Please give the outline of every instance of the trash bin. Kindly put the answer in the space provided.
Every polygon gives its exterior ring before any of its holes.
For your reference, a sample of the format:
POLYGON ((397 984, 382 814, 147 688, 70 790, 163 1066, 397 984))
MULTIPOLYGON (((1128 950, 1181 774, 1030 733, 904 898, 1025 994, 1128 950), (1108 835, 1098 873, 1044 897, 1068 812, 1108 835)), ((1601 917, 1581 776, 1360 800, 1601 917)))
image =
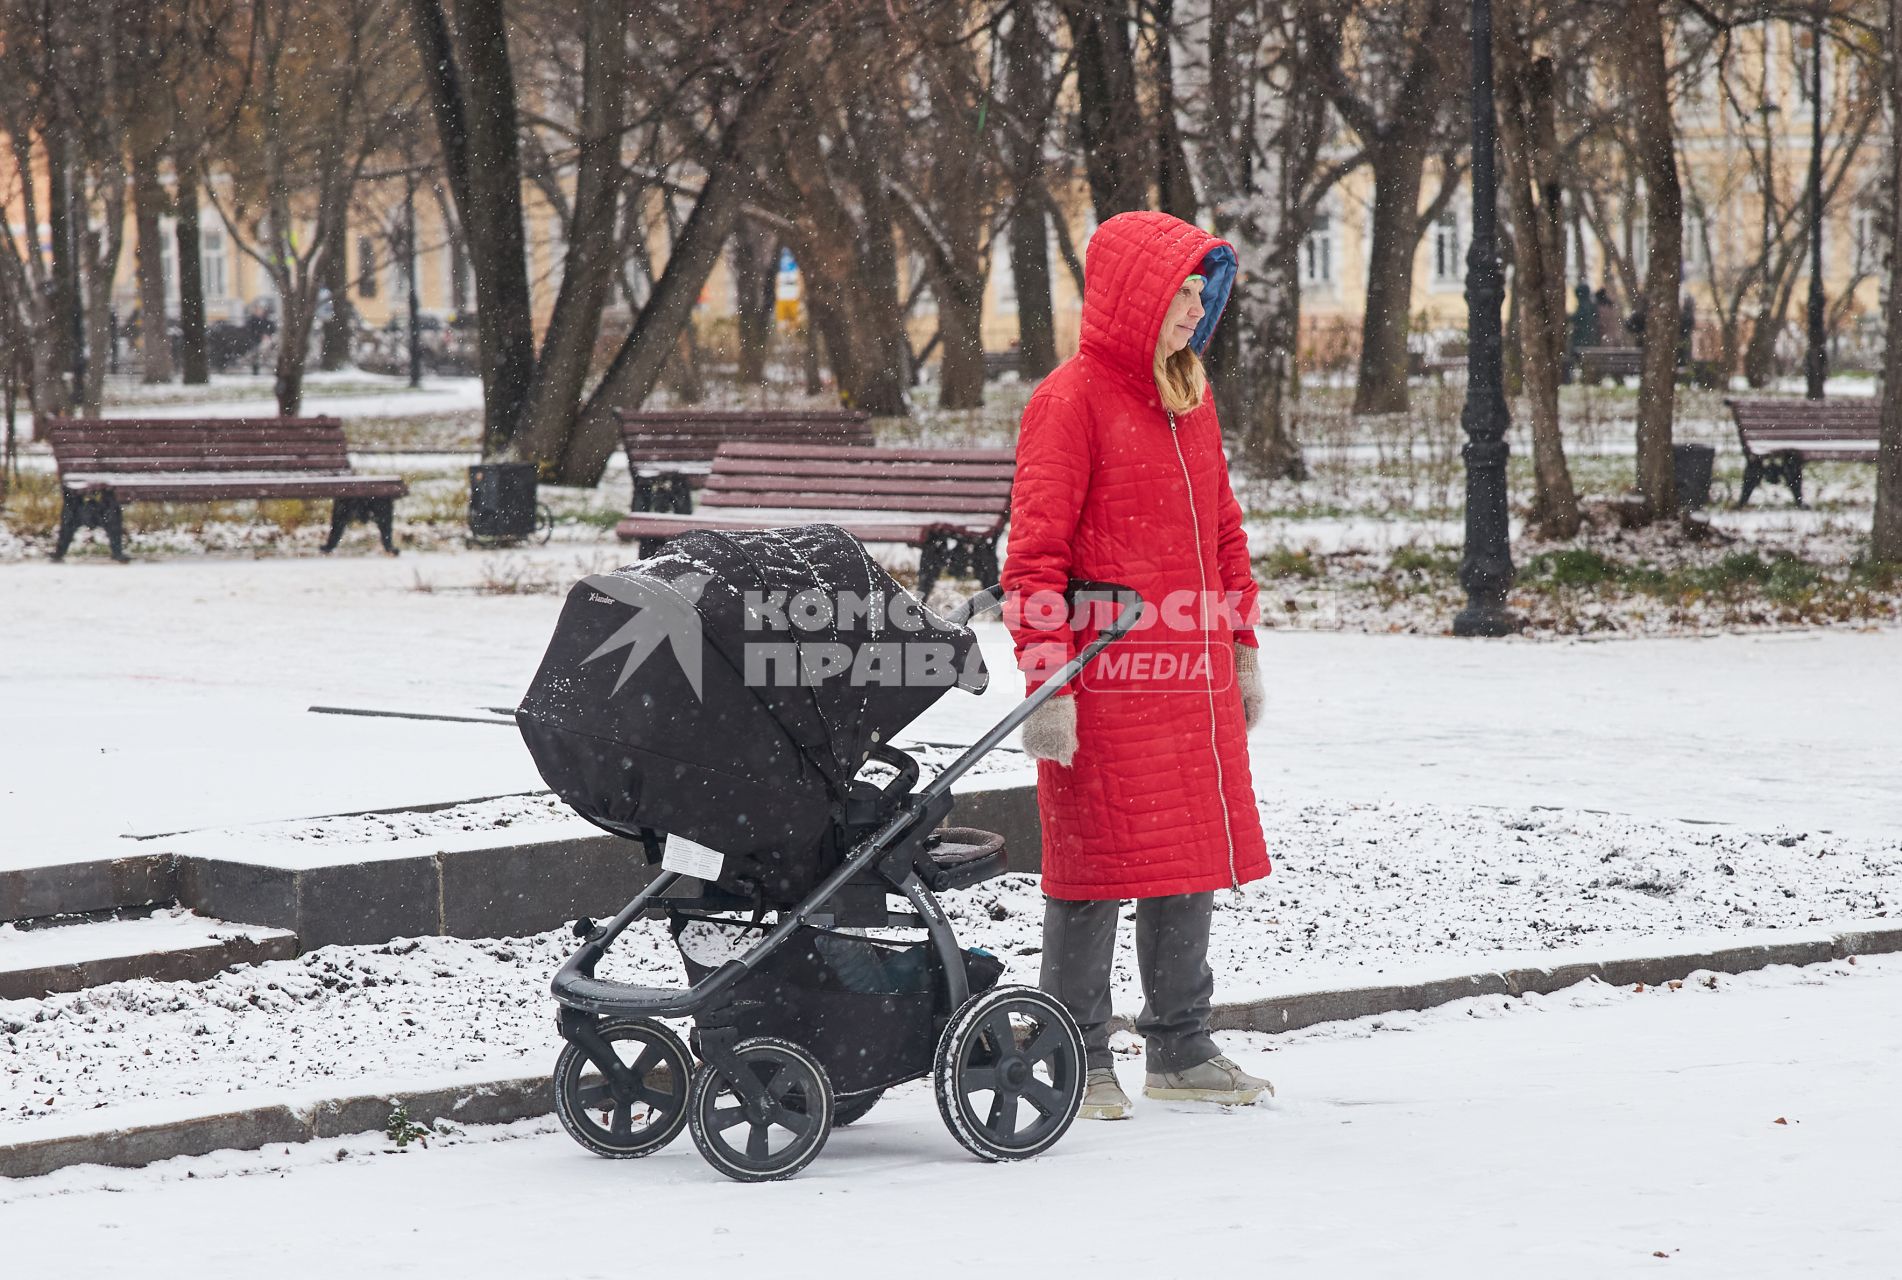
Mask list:
POLYGON ((1674 444, 1673 449, 1674 475, 1678 512, 1701 510, 1708 505, 1713 474, 1715 450, 1713 446, 1698 444, 1674 444))
POLYGON ((501 541, 522 540, 534 533, 537 525, 537 498, 538 469, 534 463, 488 463, 469 466, 470 494, 469 526, 471 534, 478 539, 501 541))

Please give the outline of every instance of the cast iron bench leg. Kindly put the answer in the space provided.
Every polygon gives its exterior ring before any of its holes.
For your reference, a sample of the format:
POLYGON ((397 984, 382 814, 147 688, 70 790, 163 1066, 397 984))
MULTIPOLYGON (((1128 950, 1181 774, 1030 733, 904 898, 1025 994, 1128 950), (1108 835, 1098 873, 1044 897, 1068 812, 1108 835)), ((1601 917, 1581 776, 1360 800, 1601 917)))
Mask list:
POLYGON ((129 559, 124 550, 123 515, 121 505, 113 493, 108 492, 96 496, 97 515, 99 526, 103 528, 107 536, 111 558, 120 563, 128 563, 129 559))
POLYGON ((998 584, 1001 577, 999 566, 996 540, 978 542, 972 549, 972 569, 980 588, 998 584))
POLYGON ((1791 453, 1784 456, 1783 471, 1784 480, 1799 508, 1804 506, 1802 487, 1804 459, 1801 454, 1791 453))
POLYGON ((632 512, 651 512, 654 508, 654 478, 637 474, 633 476, 632 512))
POLYGON ((1764 466, 1762 459, 1757 454, 1745 454, 1745 471, 1739 496, 1735 505, 1736 509, 1741 509, 1746 506, 1752 494, 1763 480, 1764 466))
POLYGON ((347 529, 353 523, 374 518, 369 508, 373 501, 352 497, 333 498, 331 529, 321 551, 327 554, 335 549, 347 529))
POLYGON ((382 547, 389 554, 393 556, 399 553, 393 542, 393 512, 394 498, 387 497, 368 500, 368 504, 371 510, 371 515, 378 530, 382 547))
POLYGON ((81 526, 87 497, 69 490, 62 490, 62 508, 56 548, 51 558, 56 561, 61 561, 67 553, 77 531, 81 526))
POLYGON ((938 578, 944 573, 948 550, 946 537, 940 533, 928 537, 922 546, 918 576, 918 598, 926 603, 938 578))

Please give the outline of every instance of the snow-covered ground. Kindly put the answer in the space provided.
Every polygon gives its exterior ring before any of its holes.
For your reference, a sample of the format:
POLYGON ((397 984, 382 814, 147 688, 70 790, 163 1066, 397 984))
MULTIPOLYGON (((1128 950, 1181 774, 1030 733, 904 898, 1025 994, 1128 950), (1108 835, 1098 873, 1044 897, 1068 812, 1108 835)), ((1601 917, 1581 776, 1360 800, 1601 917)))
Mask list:
MULTIPOLYGON (((429 377, 420 388, 411 388, 406 379, 353 370, 329 373, 314 370, 306 374, 301 412, 304 416, 401 417, 482 411, 481 380, 475 377, 429 377)), ((116 380, 108 386, 108 400, 102 413, 107 417, 164 418, 215 418, 276 417, 278 412, 271 373, 254 377, 247 374, 218 374, 206 388, 173 383, 149 387, 131 380, 116 380)), ((22 412, 19 417, 21 437, 31 439, 31 414, 22 412)))
MULTIPOLYGON (((1211 961, 1221 1002, 1323 988, 1438 979, 1491 969, 1730 947, 1893 912, 1902 886, 1902 845, 1805 833, 1781 835, 1571 812, 1268 800, 1261 806, 1278 867, 1268 880, 1217 895, 1211 961)), ((46 1124, 121 1123, 249 1094, 275 1101, 287 1091, 431 1087, 444 1073, 496 1079, 541 1073, 559 1050, 546 983, 576 944, 567 930, 514 940, 407 939, 382 947, 328 947, 294 959, 238 968, 201 983, 126 982, 37 1000, 0 1001, 0 1141, 30 1136, 46 1124)), ((1043 905, 1035 877, 1014 874, 944 899, 961 941, 1001 956, 1010 981, 1037 982, 1043 905)), ((662 925, 642 924, 623 936, 601 975, 666 986, 684 982, 679 959, 662 925)), ((1119 940, 1117 1009, 1133 1015, 1141 1003, 1128 929, 1119 940)), ((0 925, 0 956, 44 947, 57 929, 12 934, 0 925)), ((287 862, 312 851, 301 847, 274 855, 287 862)), ((355 830, 387 821, 371 818, 341 824, 355 830)), ((594 914, 605 917, 622 904, 602 901, 594 914)))
MULTIPOLYGON (((533 570, 566 581, 621 562, 618 548, 548 547, 497 555, 450 553, 252 561, 179 558, 125 566, 29 563, 7 566, 0 629, 0 698, 10 731, 0 737, 0 868, 108 856, 153 847, 127 838, 538 791, 542 784, 513 730, 502 725, 312 714, 318 705, 502 719, 486 709, 512 706, 533 674, 562 603, 560 594, 490 594, 499 573, 533 570)), ((1265 797, 1571 808, 1894 838, 1902 781, 1892 764, 1902 743, 1902 631, 1768 633, 1695 639, 1533 643, 1276 631, 1264 633, 1269 716, 1253 737, 1258 787, 1265 797)), ((1022 696, 1001 627, 979 623, 993 684, 982 697, 951 693, 911 729, 915 741, 968 742, 1022 696)))
MULTIPOLYGON (((738 1187, 711 1171, 685 1137, 647 1161, 609 1162, 587 1155, 547 1120, 453 1134, 399 1154, 378 1136, 183 1159, 132 1172, 82 1168, 0 1186, 0 1236, 21 1275, 183 1277, 451 1275, 467 1280, 639 1274, 964 1277, 981 1270, 1148 1274, 1591 1279, 1655 1274, 1729 1280, 1895 1276, 1902 1265, 1902 1113, 1894 1104, 1894 1065, 1902 1056, 1902 959, 1881 958, 1636 991, 1591 983, 1545 998, 1467 1000, 1423 1014, 1392 1015, 1272 1037, 1233 1036, 1232 1049, 1277 1080, 1277 1099, 1234 1113, 1143 1101, 1125 1124, 1080 1122, 1049 1155, 1020 1165, 979 1165, 952 1143, 923 1085, 906 1086, 844 1131, 798 1179, 765 1187, 738 1187)), ((1139 1083, 1139 1058, 1121 1061, 1125 1084, 1139 1083)))

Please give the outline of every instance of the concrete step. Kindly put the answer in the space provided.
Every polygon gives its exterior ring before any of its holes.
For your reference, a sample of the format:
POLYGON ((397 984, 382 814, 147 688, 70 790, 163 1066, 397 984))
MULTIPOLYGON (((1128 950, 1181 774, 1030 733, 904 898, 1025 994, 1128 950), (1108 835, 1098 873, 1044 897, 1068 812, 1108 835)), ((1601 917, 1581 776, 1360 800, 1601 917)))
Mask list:
POLYGON ((0 924, 0 1000, 37 998, 135 978, 163 981, 201 981, 235 965, 292 957, 299 953, 295 934, 280 928, 232 924, 173 907, 143 914, 117 915, 109 918, 38 922, 30 927, 0 924))
MULTIPOLYGON (((405 936, 505 937, 543 932, 586 914, 601 919, 618 911, 654 875, 635 844, 572 818, 561 822, 440 833, 361 842, 290 839, 266 829, 238 828, 149 838, 149 850, 136 856, 0 871, 0 925, 59 917, 115 915, 176 904, 216 921, 238 921, 282 932, 306 950, 337 944, 374 944, 405 936)), ((948 824, 997 832, 1005 837, 1012 871, 1036 872, 1040 865, 1040 830, 1034 784, 1009 783, 958 790, 948 824)))
POLYGON ((54 917, 116 912, 168 903, 176 897, 176 860, 169 854, 154 851, 125 856, 68 861, 53 855, 46 864, 0 868, 0 923, 54 917))

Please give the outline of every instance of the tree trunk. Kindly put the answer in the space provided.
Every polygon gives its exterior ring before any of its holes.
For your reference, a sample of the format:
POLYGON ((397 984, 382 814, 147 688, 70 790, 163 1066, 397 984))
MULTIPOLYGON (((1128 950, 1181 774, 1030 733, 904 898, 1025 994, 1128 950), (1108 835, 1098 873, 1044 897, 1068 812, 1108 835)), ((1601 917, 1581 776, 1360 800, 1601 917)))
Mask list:
POLYGON ((189 385, 204 385, 209 383, 202 267, 200 255, 200 211, 197 172, 192 161, 181 151, 173 155, 177 186, 175 240, 179 281, 182 381, 189 385))
POLYGON ((303 386, 313 319, 310 290, 293 288, 288 278, 277 281, 279 290, 280 312, 277 355, 274 373, 274 391, 280 417, 295 417, 301 414, 303 386))
MULTIPOLYGON (((1889 139, 1891 248, 1886 306, 1887 333, 1885 345, 1881 424, 1877 457, 1876 497, 1872 530, 1871 558, 1877 562, 1902 563, 1902 139, 1889 139)), ((1889 100, 1890 119, 1902 120, 1902 39, 1902 0, 1890 0, 1888 8, 1888 75, 1885 87, 1889 100)))
POLYGON ((449 253, 449 300, 452 313, 459 319, 466 316, 470 305, 468 282, 469 274, 467 248, 453 202, 444 186, 439 182, 432 182, 430 189, 437 206, 449 253))
POLYGON ((822 368, 831 372, 835 392, 843 404, 848 398, 847 387, 855 384, 857 375, 852 359, 852 343, 846 338, 840 308, 834 301, 842 292, 809 274, 805 276, 808 319, 807 389, 809 394, 818 395, 824 391, 822 368))
POLYGON ((1298 60, 1287 90, 1261 102, 1254 87, 1261 83, 1262 8, 1249 0, 1216 0, 1207 6, 1207 74, 1199 96, 1206 116, 1199 123, 1203 190, 1218 232, 1233 243, 1244 266, 1206 356, 1218 412, 1226 433, 1239 438, 1239 454, 1248 472, 1270 478, 1306 478, 1306 469, 1290 415, 1300 315, 1299 245, 1304 225, 1295 204, 1295 192, 1306 187, 1327 106, 1319 95, 1308 93, 1298 60))
POLYGON ((1178 118, 1173 56, 1175 0, 1152 0, 1153 24, 1152 66, 1156 86, 1157 182, 1161 210, 1186 221, 1194 221, 1197 216, 1197 201, 1180 122, 1178 118))
POLYGON ((1153 123, 1138 91, 1134 49, 1130 31, 1133 24, 1127 0, 1067 0, 1064 13, 1070 27, 1075 65, 1079 131, 1095 213, 1099 223, 1117 213, 1147 208, 1152 163, 1153 123))
POLYGON ((620 180, 620 158, 626 82, 627 9, 621 0, 586 0, 586 36, 575 192, 561 282, 519 428, 523 456, 551 470, 571 433, 615 274, 620 180))
POLYGON ((100 179, 102 228, 97 234, 87 230, 84 263, 89 304, 85 314, 85 338, 89 355, 82 389, 84 414, 98 417, 103 407, 103 383, 108 368, 113 326, 111 294, 123 248, 125 213, 125 181, 115 156, 106 163, 107 171, 100 179))
POLYGON ((1518 305, 1521 369, 1531 408, 1535 491, 1532 518, 1546 538, 1568 539, 1576 535, 1581 519, 1564 451, 1559 412, 1559 390, 1566 345, 1564 291, 1564 229, 1554 106, 1554 65, 1548 56, 1528 63, 1520 35, 1521 15, 1504 6, 1496 27, 1499 76, 1499 149, 1505 164, 1509 207, 1514 224, 1515 278, 1513 296, 1518 305))
POLYGON ((1408 409, 1407 348, 1414 255, 1420 234, 1419 201, 1426 148, 1424 134, 1411 131, 1371 148, 1374 177, 1371 246, 1354 414, 1402 413, 1408 409))
POLYGON ((780 252, 775 234, 769 228, 742 221, 730 241, 735 285, 739 382, 744 385, 766 385, 766 368, 777 308, 777 266, 780 252))
MULTIPOLYGON (((330 316, 323 322, 320 337, 319 368, 328 372, 340 371, 349 363, 352 325, 348 292, 349 281, 348 262, 343 243, 340 239, 332 251, 326 254, 319 286, 329 294, 330 316)), ((410 247, 405 242, 404 253, 410 252, 410 247)))
POLYGON ((1304 480, 1309 476, 1292 418, 1300 321, 1299 241, 1279 236, 1276 250, 1266 259, 1259 281, 1249 281, 1240 316, 1244 326, 1239 336, 1241 348, 1250 353, 1233 375, 1217 383, 1218 411, 1231 429, 1240 431, 1243 453, 1255 473, 1270 479, 1304 480), (1234 383, 1229 409, 1220 406, 1224 383, 1234 383))
POLYGON ((939 407, 945 409, 981 409, 984 399, 985 373, 981 322, 983 291, 983 278, 949 280, 942 274, 938 277, 940 333, 942 337, 939 407))
POLYGON ((1646 185, 1649 257, 1644 279, 1645 326, 1637 427, 1637 482, 1648 515, 1655 520, 1674 513, 1676 505, 1672 436, 1681 264, 1681 200, 1669 96, 1669 73, 1659 0, 1629 0, 1627 10, 1632 118, 1639 163, 1646 185))
POLYGON ((456 35, 453 40, 441 0, 409 0, 415 38, 448 174, 475 275, 479 358, 484 394, 483 456, 487 459, 514 457, 534 372, 534 339, 521 197, 522 175, 517 133, 517 112, 503 0, 463 0, 457 7, 456 35))
POLYGON ((777 95, 779 80, 776 60, 742 96, 692 210, 673 245, 667 264, 609 367, 581 411, 560 462, 556 483, 593 487, 620 442, 616 409, 636 410, 653 388, 686 325, 734 223, 743 189, 753 176, 742 152, 756 120, 767 112, 777 95))
POLYGON ((71 149, 64 123, 55 111, 42 132, 48 171, 46 219, 51 239, 52 299, 48 317, 51 323, 46 336, 52 377, 69 379, 63 391, 56 394, 53 401, 63 406, 76 404, 84 390, 75 374, 82 355, 80 334, 80 265, 72 203, 71 149))
POLYGON ((1046 126, 1042 107, 1047 95, 1047 44, 1031 5, 1018 8, 1006 39, 1010 101, 1027 114, 1020 129, 1006 134, 1006 150, 1015 193, 1009 226, 1009 253, 1017 303, 1020 376, 1027 382, 1042 378, 1056 366, 1054 311, 1049 260, 1050 249, 1041 190, 1045 182, 1042 153, 1046 126))
POLYGON ((169 200, 160 177, 161 139, 149 139, 142 129, 130 148, 136 241, 136 261, 141 327, 141 378, 146 384, 168 383, 172 377, 172 356, 166 317, 167 307, 160 220, 169 200))

